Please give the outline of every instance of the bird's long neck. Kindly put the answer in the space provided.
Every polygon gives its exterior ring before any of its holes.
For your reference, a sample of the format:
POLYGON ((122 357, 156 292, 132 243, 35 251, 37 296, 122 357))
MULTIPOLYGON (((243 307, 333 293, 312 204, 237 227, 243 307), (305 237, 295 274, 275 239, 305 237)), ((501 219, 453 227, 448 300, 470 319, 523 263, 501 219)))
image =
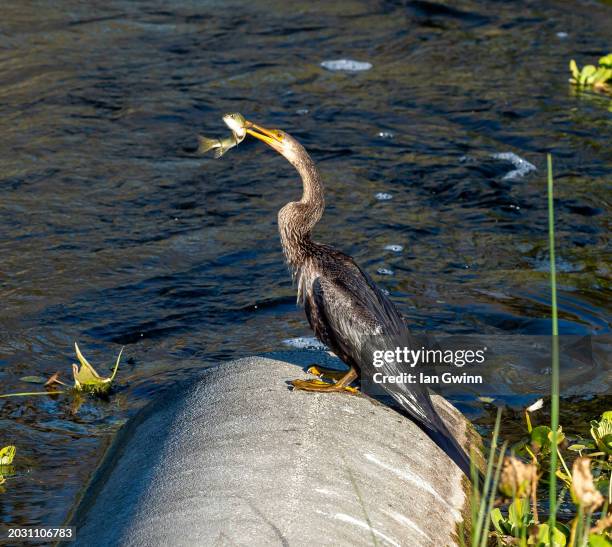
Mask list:
POLYGON ((303 155, 291 162, 301 176, 303 187, 303 193, 300 201, 289 203, 279 211, 279 229, 283 251, 290 266, 295 270, 301 267, 314 245, 311 239, 311 231, 322 216, 325 204, 323 187, 320 175, 313 161, 304 150, 303 155))

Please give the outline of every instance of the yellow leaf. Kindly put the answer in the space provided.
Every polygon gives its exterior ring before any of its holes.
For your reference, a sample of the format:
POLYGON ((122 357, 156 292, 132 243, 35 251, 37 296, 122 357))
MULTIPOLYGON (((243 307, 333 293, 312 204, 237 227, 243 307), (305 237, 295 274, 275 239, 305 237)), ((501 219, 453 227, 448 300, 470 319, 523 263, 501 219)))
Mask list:
POLYGON ((577 81, 579 80, 580 72, 574 59, 571 59, 569 65, 570 71, 572 74, 575 80, 577 81))
POLYGON ((81 391, 89 391, 101 393, 107 392, 110 388, 117 371, 123 351, 123 347, 117 358, 115 366, 112 375, 106 378, 99 375, 92 365, 86 359, 81 352, 76 341, 75 346, 76 355, 80 363, 80 367, 74 363, 72 366, 75 385, 75 389, 81 391))
POLYGON ((0 449, 0 466, 7 465, 7 466, 11 464, 14 458, 16 452, 16 448, 14 445, 10 445, 4 447, 0 449))

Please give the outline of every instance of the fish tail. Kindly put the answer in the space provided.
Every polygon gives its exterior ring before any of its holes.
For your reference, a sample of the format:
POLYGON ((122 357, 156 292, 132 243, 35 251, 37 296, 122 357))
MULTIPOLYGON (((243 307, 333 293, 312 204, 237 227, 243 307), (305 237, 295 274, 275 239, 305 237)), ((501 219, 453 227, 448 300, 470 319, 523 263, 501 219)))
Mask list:
POLYGON ((228 150, 225 148, 222 147, 224 146, 218 146, 220 147, 216 148, 213 154, 216 159, 218 159, 228 150))
POLYGON ((214 148, 219 148, 221 145, 219 139, 213 138, 209 138, 201 136, 198 136, 198 153, 205 153, 214 148))

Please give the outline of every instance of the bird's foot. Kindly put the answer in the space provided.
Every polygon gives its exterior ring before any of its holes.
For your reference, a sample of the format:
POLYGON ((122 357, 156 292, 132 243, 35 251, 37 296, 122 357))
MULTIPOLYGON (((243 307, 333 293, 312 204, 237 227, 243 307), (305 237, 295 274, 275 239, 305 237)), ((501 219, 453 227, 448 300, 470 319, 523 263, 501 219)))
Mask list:
POLYGON ((319 379, 303 380, 293 380, 291 383, 294 389, 309 391, 324 392, 340 392, 345 391, 354 394, 358 393, 358 389, 350 386, 352 381, 356 379, 358 375, 355 369, 352 368, 348 371, 343 373, 339 379, 333 383, 326 382, 319 379))
POLYGON ((336 381, 342 379, 346 375, 347 371, 340 371, 336 369, 327 368, 317 365, 313 365, 307 369, 307 372, 320 378, 324 380, 332 380, 336 381))
MULTIPOLYGON (((339 382, 335 383, 329 383, 319 379, 303 380, 297 380, 290 381, 294 390, 300 390, 318 392, 340 392, 344 391, 353 394, 358 393, 358 389, 352 386, 344 385, 339 382)), ((346 372, 342 375, 345 376, 346 372)))

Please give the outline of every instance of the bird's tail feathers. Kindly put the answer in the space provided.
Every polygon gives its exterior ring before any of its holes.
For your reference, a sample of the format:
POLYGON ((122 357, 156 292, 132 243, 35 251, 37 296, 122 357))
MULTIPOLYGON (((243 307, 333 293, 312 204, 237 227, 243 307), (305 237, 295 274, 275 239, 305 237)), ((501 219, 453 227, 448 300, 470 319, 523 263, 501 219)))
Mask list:
POLYGON ((445 426, 443 426, 443 430, 424 427, 425 431, 428 435, 454 462, 462 471, 468 479, 472 479, 471 472, 471 466, 470 459, 465 450, 461 447, 459 445, 455 439, 445 426))
POLYGON ((470 480, 471 478, 471 468, 470 459, 465 451, 460 445, 439 416, 432 403, 428 392, 424 389, 423 391, 394 391, 390 393, 397 404, 401 407, 400 411, 418 424, 428 435, 453 461, 470 480))

